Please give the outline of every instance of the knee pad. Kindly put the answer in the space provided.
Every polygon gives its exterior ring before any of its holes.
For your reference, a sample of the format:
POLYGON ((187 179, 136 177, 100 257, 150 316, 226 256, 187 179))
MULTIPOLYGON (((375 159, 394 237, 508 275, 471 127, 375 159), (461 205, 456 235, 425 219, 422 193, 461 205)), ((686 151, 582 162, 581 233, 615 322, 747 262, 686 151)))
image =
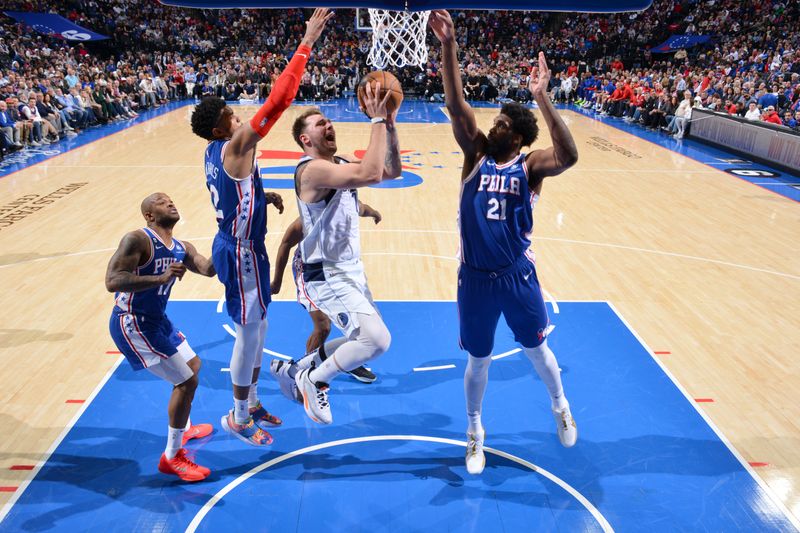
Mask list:
POLYGON ((465 376, 479 376, 488 374, 489 367, 492 361, 491 357, 477 357, 470 354, 468 356, 467 366, 465 372, 465 376))
POLYGON ((236 338, 233 349, 230 366, 230 373, 233 384, 237 386, 250 386, 252 383, 252 373, 255 366, 257 355, 259 359, 262 352, 262 346, 259 346, 259 337, 263 322, 251 324, 243 326, 236 323, 236 338))

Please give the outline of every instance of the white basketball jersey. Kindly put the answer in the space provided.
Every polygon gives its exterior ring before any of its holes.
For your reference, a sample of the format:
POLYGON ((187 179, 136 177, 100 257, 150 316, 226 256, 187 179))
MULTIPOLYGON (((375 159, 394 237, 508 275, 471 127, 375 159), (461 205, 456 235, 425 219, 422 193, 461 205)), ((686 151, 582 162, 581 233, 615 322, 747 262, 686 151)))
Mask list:
MULTIPOLYGON (((307 203, 297 198, 299 211, 303 227, 303 239, 298 246, 303 263, 317 263, 322 262, 333 263, 348 262, 360 259, 359 205, 357 189, 332 189, 326 197, 316 203, 307 203)), ((295 171, 295 179, 299 170, 313 158, 306 156, 300 160, 295 171)), ((346 164, 348 161, 336 155, 335 159, 338 164, 346 164)))

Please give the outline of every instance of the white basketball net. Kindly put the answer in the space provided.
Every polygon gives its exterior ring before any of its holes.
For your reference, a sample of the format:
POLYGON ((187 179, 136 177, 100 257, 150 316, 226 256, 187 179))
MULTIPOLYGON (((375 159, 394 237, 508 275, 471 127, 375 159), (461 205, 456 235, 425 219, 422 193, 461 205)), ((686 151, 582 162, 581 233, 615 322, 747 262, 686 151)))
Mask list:
POLYGON ((372 46, 366 62, 378 69, 384 69, 388 66, 400 67, 409 66, 416 66, 421 67, 426 64, 428 57, 428 51, 426 43, 426 31, 430 11, 411 12, 407 11, 395 11, 369 8, 370 23, 373 29, 372 46))

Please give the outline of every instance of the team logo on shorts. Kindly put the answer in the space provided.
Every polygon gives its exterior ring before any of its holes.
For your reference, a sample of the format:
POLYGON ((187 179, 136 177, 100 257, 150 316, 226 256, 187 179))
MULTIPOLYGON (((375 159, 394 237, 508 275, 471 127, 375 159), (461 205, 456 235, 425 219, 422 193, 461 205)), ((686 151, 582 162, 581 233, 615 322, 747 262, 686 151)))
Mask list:
POLYGON ((543 329, 539 329, 537 333, 538 339, 539 341, 543 341, 545 338, 547 334, 547 329, 545 328, 541 328, 543 329))
POLYGON ((345 313, 340 313, 337 315, 337 319, 342 327, 346 327, 349 321, 349 316, 345 313))

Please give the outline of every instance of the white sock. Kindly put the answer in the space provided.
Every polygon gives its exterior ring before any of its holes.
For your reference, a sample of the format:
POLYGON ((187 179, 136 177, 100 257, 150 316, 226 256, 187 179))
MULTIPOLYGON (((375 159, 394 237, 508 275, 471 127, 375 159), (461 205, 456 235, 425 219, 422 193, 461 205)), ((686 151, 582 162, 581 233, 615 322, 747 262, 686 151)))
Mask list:
POLYGON ((484 434, 481 418, 482 403, 485 391, 488 381, 488 372, 491 361, 491 357, 476 357, 469 354, 468 361, 464 376, 464 387, 466 403, 468 423, 468 432, 480 437, 484 434))
POLYGON ((359 326, 356 338, 343 343, 332 353, 328 353, 328 357, 321 365, 310 372, 309 379, 314 383, 319 382, 328 383, 341 373, 350 371, 364 364, 369 360, 378 356, 388 350, 391 340, 391 336, 381 318, 377 313, 370 315, 358 313, 359 326))
POLYGON ((187 424, 186 422, 185 430, 189 430, 191 426, 191 421, 190 417, 188 418, 187 419, 187 424))
POLYGON ((167 458, 170 459, 174 458, 177 453, 182 447, 182 439, 185 430, 176 428, 169 426, 168 429, 168 438, 166 447, 164 452, 167 458))
POLYGON ((250 416, 248 406, 248 400, 239 400, 234 397, 234 419, 235 423, 239 424, 243 424, 247 422, 250 416))
POLYGON ((535 369, 545 385, 551 398, 552 406, 552 410, 559 411, 569 406, 563 390, 558 363, 553 353, 549 348, 545 339, 543 343, 537 347, 533 348, 529 348, 523 347, 523 351, 528 358, 533 364, 535 369))
POLYGON ((259 400, 257 391, 257 387, 258 381, 256 380, 251 386, 249 390, 248 397, 248 407, 255 407, 259 404, 259 400))

